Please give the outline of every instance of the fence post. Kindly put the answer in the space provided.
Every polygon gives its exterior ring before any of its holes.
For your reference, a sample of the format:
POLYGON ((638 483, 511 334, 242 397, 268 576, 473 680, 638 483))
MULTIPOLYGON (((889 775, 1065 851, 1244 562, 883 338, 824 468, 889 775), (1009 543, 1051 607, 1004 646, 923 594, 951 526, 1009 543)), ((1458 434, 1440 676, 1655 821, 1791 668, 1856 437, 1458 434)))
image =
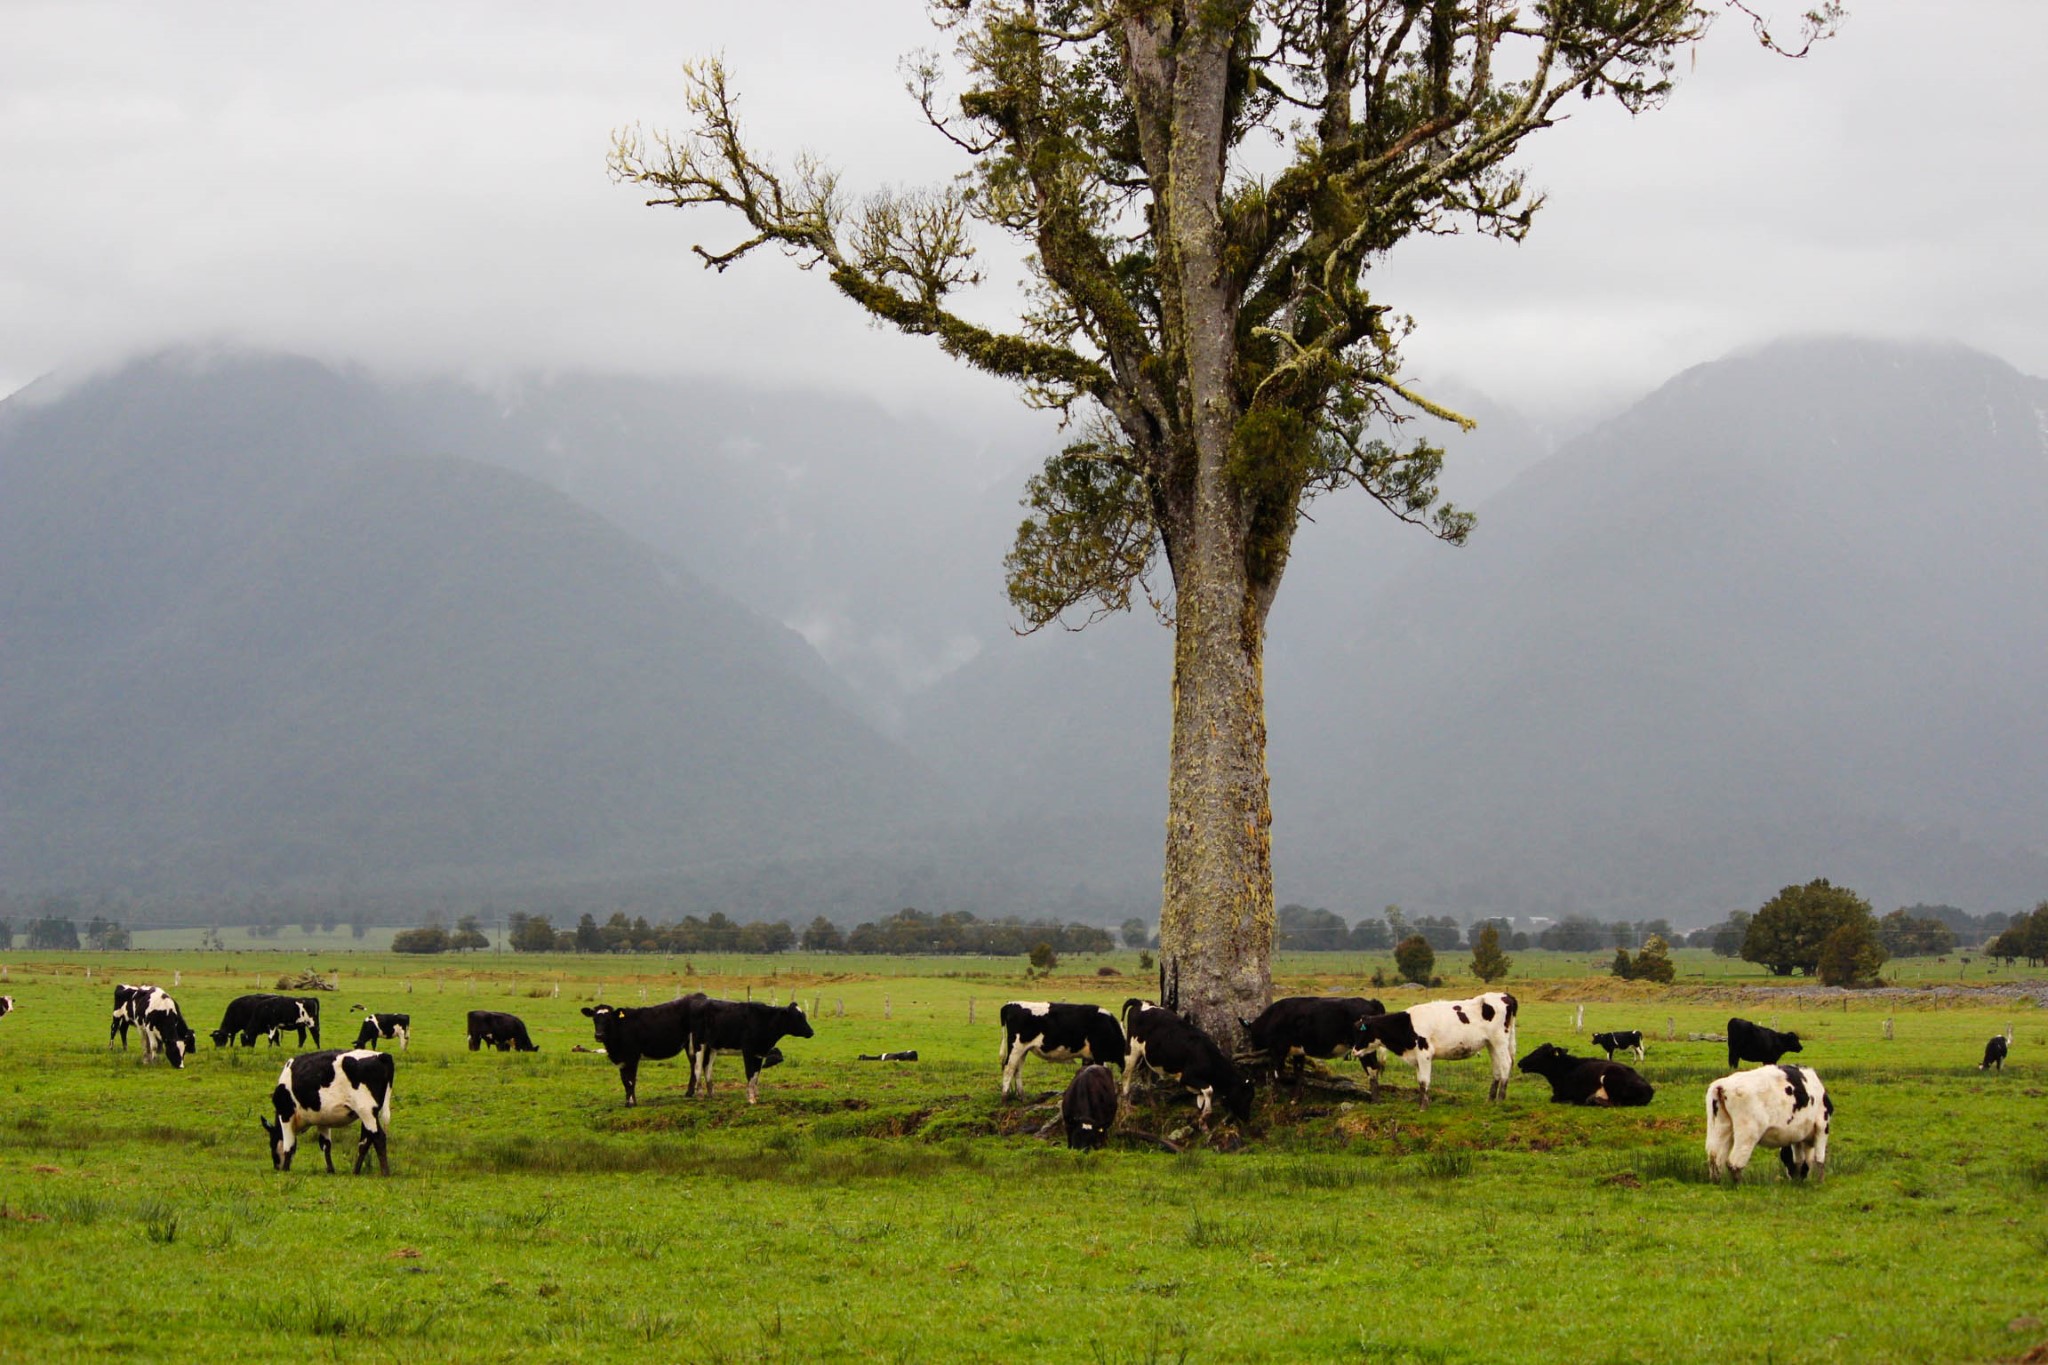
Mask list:
POLYGON ((844 1018, 844 1004, 843 997, 837 999, 836 1004, 836 1016, 844 1018))
POLYGON ((1583 1032, 1584 1026, 1584 1006, 1581 1004, 1576 1007, 1573 1027, 1575 1032, 1583 1032))
POLYGON ((1676 1036, 1675 1025, 1675 1019, 1667 1015, 1667 1041, 1675 1041, 1676 1036))
POLYGON ((975 1003, 974 998, 970 996, 967 1003, 967 1022, 971 1027, 975 1021, 975 1003))
POLYGON ((751 983, 746 986, 746 992, 745 999, 749 1002, 751 1002, 751 983))
POLYGON ((182 973, 180 969, 174 972, 174 988, 180 987, 182 982, 182 973))
POLYGON ((892 1011, 891 1000, 889 996, 885 994, 884 1001, 884 1017, 886 1021, 892 1018, 892 1011))
POLYGON ((1894 1022, 1893 1018, 1888 1016, 1883 1020, 1883 1036, 1885 1040, 1890 1041, 1894 1039, 1894 1022))

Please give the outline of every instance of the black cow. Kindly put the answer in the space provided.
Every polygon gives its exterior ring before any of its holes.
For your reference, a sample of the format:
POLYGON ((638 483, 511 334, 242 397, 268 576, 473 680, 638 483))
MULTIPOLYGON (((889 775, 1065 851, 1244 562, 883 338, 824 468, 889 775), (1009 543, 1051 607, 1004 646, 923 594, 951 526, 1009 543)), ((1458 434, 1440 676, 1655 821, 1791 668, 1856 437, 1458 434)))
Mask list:
POLYGON ((1205 1129, 1211 1109, 1218 1100, 1229 1114, 1241 1122, 1248 1120, 1254 1095, 1254 1086, 1201 1028, 1169 1010, 1134 999, 1124 1002, 1124 1021, 1128 1042, 1122 1089, 1127 1096, 1137 1067, 1141 1063, 1156 1073, 1176 1080, 1196 1096, 1199 1125, 1205 1129))
POLYGON ((1553 1103, 1604 1106, 1637 1106, 1650 1104, 1655 1090, 1639 1073, 1625 1065, 1599 1059, 1574 1057, 1555 1045, 1546 1042, 1520 1061, 1519 1071, 1542 1076, 1550 1082, 1553 1103))
POLYGON ((142 1038, 145 1064, 153 1062, 159 1051, 168 1057, 174 1069, 182 1069, 183 1059, 196 1048, 196 1038, 172 997, 159 989, 148 987, 148 994, 137 1000, 131 999, 129 1008, 142 1038))
POLYGON ((1123 1065, 1127 1048, 1124 1034, 1113 1014, 1098 1005, 1036 1001, 1012 1001, 1002 1005, 999 1016, 1003 1037, 999 1058, 1000 1070, 999 1095, 1008 1095, 1019 1089, 1019 1077, 1025 1057, 1035 1052, 1046 1060, 1056 1062, 1082 1058, 1094 1063, 1123 1065))
POLYGON ((403 1050, 409 1048, 410 1015, 402 1013, 366 1013, 353 1046, 358 1049, 367 1048, 375 1050, 380 1039, 395 1039, 403 1050))
POLYGON ((4 1017, 14 1009, 14 1002, 11 996, 0 996, 0 1017, 4 1017))
POLYGON ((296 1031, 298 1046, 304 1046, 309 1030, 316 1046, 319 1042, 318 1001, 271 994, 253 994, 234 998, 226 1008, 220 1025, 210 1035, 218 1047, 237 1039, 243 1047, 253 1046, 257 1035, 266 1035, 273 1047, 279 1045, 281 1033, 286 1030, 296 1031))
POLYGON ((330 1174, 335 1173, 328 1130, 360 1121, 363 1128, 353 1173, 360 1174, 373 1147, 383 1174, 389 1176, 387 1141, 396 1060, 380 1052, 327 1050, 297 1057, 286 1063, 271 1096, 276 1121, 259 1121, 269 1139, 274 1170, 289 1170, 300 1132, 313 1127, 330 1174))
POLYGON ((2002 1072, 2002 1066, 2008 1052, 2007 1039, 2002 1035, 1995 1035, 1987 1042, 1979 1069, 1983 1070, 1996 1068, 2002 1072))
POLYGON ((1607 1058, 1611 1063, 1616 1051, 1633 1051, 1639 1061, 1643 1060, 1645 1053, 1641 1031, 1614 1031, 1594 1034, 1591 1040, 1593 1045, 1605 1050, 1607 1058))
POLYGON ((1106 1144, 1118 1112, 1118 1096, 1115 1082, 1106 1066, 1099 1063, 1091 1063, 1082 1067, 1066 1089, 1061 1102, 1061 1116, 1070 1150, 1091 1150, 1100 1148, 1106 1144))
POLYGON ((596 1042, 602 1045, 609 1060, 618 1066, 628 1108, 637 1104, 637 1068, 642 1059, 664 1060, 688 1052, 692 1061, 688 1095, 695 1095, 697 1079, 694 1050, 691 1046, 698 1012, 710 999, 700 991, 676 1000, 639 1008, 618 1008, 603 1004, 582 1008, 582 1013, 592 1019, 596 1042))
POLYGON ((1358 1021, 1385 1013, 1380 1000, 1366 998, 1290 997, 1274 1001, 1252 1022, 1241 1021, 1252 1047, 1265 1053, 1275 1078, 1284 1065, 1292 1060, 1294 1081, 1298 1084, 1308 1058, 1331 1059, 1346 1055, 1358 1060, 1369 1078, 1376 1080, 1381 1064, 1376 1048, 1358 1046, 1358 1021))
POLYGON ((531 1041, 523 1021, 510 1013, 472 1009, 467 1016, 468 1046, 470 1051, 477 1051, 482 1045, 491 1045, 501 1052, 511 1050, 526 1052, 539 1051, 538 1046, 531 1041))
POLYGON ((693 1072, 702 1080, 706 1097, 712 1094, 712 1066, 718 1051, 738 1051, 743 1059, 749 1104, 758 1103, 758 1072, 780 1058, 776 1044, 782 1037, 813 1038, 814 1031, 800 1006, 794 1003, 779 1007, 760 1002, 741 1002, 707 999, 696 1007, 692 1032, 693 1072))
POLYGON ((149 985, 116 984, 114 988, 113 1005, 110 1023, 109 1044, 111 1048, 117 1036, 123 1049, 127 1048, 129 1031, 138 1021, 141 1004, 156 987, 149 985))
POLYGON ((1743 1019, 1731 1017, 1727 1025, 1728 1064, 1732 1069, 1744 1060, 1774 1066, 1787 1052, 1802 1052, 1803 1048, 1796 1032, 1780 1032, 1743 1019))

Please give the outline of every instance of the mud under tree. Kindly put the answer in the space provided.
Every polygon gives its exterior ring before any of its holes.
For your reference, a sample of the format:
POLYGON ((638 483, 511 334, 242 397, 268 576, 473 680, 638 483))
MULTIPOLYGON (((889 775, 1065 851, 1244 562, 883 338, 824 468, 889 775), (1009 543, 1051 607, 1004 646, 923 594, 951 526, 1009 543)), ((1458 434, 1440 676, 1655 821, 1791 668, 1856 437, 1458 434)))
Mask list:
MULTIPOLYGON (((1554 123, 1568 98, 1608 98, 1641 112, 1666 98, 1677 55, 1725 11, 1750 20, 1760 41, 1785 51, 1744 4, 1662 0, 1510 5, 1492 0, 1190 0, 1154 4, 1075 0, 940 0, 931 10, 954 55, 912 59, 907 83, 934 129, 962 150, 964 174, 941 187, 850 196, 832 170, 809 158, 781 168, 748 147, 726 71, 714 60, 686 68, 687 131, 617 134, 610 169, 660 206, 722 208, 745 222, 738 242, 696 252, 717 270, 770 245, 815 268, 860 307, 975 367, 1019 382, 1028 401, 1063 413, 1075 438, 1032 479, 1008 568, 1011 599, 1026 630, 1151 604, 1176 632, 1161 946, 1180 969, 1182 1004, 1228 1047, 1268 999, 1274 918, 1262 670, 1265 623, 1308 501, 1353 488, 1444 541, 1462 541, 1472 519, 1438 498, 1439 448, 1399 439, 1399 424, 1419 412, 1464 421, 1401 383, 1398 346, 1406 325, 1367 289, 1371 267, 1411 234, 1467 231, 1520 240, 1538 207, 1512 163, 1525 137, 1554 123), (974 242, 989 230, 1010 234, 1029 250, 1030 306, 1006 329, 968 320, 951 300, 980 282, 974 242)), ((1806 43, 1840 17, 1830 3, 1803 16, 1806 43)))

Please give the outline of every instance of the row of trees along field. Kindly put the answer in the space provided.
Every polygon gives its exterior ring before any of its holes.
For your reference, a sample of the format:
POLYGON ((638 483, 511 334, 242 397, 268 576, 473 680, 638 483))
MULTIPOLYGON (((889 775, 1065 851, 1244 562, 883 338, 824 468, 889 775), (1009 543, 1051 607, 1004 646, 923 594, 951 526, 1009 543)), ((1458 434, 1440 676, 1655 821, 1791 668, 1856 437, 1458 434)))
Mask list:
MULTIPOLYGON (((1462 543, 1473 518, 1439 499, 1440 447, 1398 439, 1397 425, 1420 413, 1472 426, 1401 379, 1399 345, 1410 324, 1366 286, 1372 269, 1405 240, 1468 231, 1519 242, 1539 205, 1515 160, 1525 139, 1560 122, 1570 100, 1605 98, 1636 114, 1665 101, 1678 63, 1724 6, 1680 0, 1547 4, 1516 15, 1493 5, 1330 0, 1326 3, 1107 4, 1107 0, 946 0, 930 7, 957 60, 925 55, 909 63, 909 84, 926 120, 966 158, 961 173, 934 186, 851 195, 836 170, 807 155, 784 167, 749 143, 726 69, 715 59, 685 65, 687 129, 679 134, 620 131, 610 172, 658 205, 737 219, 730 245, 695 250, 720 271, 763 247, 790 256, 875 319, 1020 387, 1027 403, 1061 412, 1074 438, 1026 484, 1026 514, 1006 563, 1010 600, 1027 630, 1152 604, 1175 634, 1160 935, 1190 1016, 1228 1047, 1269 1000, 1275 927, 1263 672, 1266 625, 1309 501, 1353 489, 1443 541, 1462 543), (984 277, 977 252, 987 233, 1007 234, 1030 277, 1020 309, 968 296, 984 277)), ((1804 15, 1808 40, 1832 27, 1840 6, 1831 0, 1804 15)), ((1747 6, 1725 0, 1770 48, 1778 45, 1747 6)))
MULTIPOLYGON (((849 933, 821 915, 799 934, 787 921, 736 922, 721 912, 659 924, 618 912, 602 923, 586 912, 573 928, 557 929, 545 915, 514 914, 507 919, 507 943, 517 952, 652 953, 778 953, 801 947, 804 951, 902 955, 927 954, 1025 955, 1042 948, 1052 953, 1099 953, 1114 950, 1117 940, 1108 930, 1092 925, 1006 918, 985 921, 968 912, 934 914, 907 907, 886 918, 859 924, 849 933)), ((455 935, 436 927, 402 932, 393 943, 394 951, 428 953, 490 946, 480 931, 461 943, 455 940, 477 928, 473 918, 460 922, 455 935)))

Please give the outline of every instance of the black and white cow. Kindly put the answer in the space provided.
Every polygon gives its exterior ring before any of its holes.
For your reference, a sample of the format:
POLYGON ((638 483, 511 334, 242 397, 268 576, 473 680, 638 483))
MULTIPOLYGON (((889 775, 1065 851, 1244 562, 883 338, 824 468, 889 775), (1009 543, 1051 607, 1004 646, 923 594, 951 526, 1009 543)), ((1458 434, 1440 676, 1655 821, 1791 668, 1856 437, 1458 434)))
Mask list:
POLYGON ((1079 1070, 1065 1091, 1061 1103, 1061 1116, 1070 1150, 1091 1150, 1103 1147, 1107 1142, 1117 1116, 1119 1100, 1116 1084, 1107 1067, 1100 1063, 1090 1063, 1079 1070))
POLYGON ((1644 1060, 1645 1053, 1642 1031, 1614 1031, 1594 1034, 1591 1039, 1593 1046, 1604 1049, 1610 1063, 1617 1051, 1634 1051, 1638 1061, 1644 1060))
POLYGON ((1599 1059, 1575 1057, 1553 1044, 1545 1043, 1521 1060, 1518 1069, 1524 1073, 1544 1076, 1551 1086, 1553 1102, 1600 1106, 1637 1106, 1650 1104, 1655 1090, 1639 1073, 1625 1065, 1599 1059))
POLYGON ((1357 1025, 1360 1046, 1377 1045, 1415 1067, 1422 1108, 1428 1108, 1433 1061, 1466 1059, 1483 1051, 1489 1054, 1492 1072, 1488 1099, 1505 1099, 1513 1069, 1518 1001, 1506 992, 1489 992, 1468 1000, 1424 1002, 1403 1011, 1361 1019, 1357 1025))
POLYGON ((271 1096, 276 1118, 260 1122, 270 1141, 274 1170, 289 1170, 300 1133, 312 1127, 330 1173, 335 1173, 329 1131, 358 1121, 363 1126, 353 1173, 360 1174, 373 1147, 382 1173, 389 1176, 387 1138, 396 1059, 375 1050, 326 1050, 297 1057, 286 1063, 271 1096))
POLYGON ((409 1048, 410 1015, 403 1013, 366 1013, 353 1046, 358 1049, 367 1048, 376 1051, 378 1040, 396 1040, 403 1051, 409 1048))
POLYGON ((707 1099, 712 1093, 712 1067, 718 1052, 738 1052, 743 1060, 749 1104, 758 1103, 758 1072, 781 1058, 776 1045, 782 1037, 813 1038, 814 1031, 801 1007, 794 1003, 779 1007, 761 1002, 736 1002, 708 998, 696 1007, 692 1033, 693 1073, 702 1080, 707 1099))
POLYGON ((1274 1076, 1291 1060, 1295 1082, 1299 1083, 1307 1058, 1332 1059, 1345 1055, 1358 1060, 1368 1076, 1376 1079, 1380 1066, 1378 1051, 1358 1042, 1358 1021, 1385 1013, 1380 1000, 1354 997, 1288 997, 1273 1002, 1253 1022, 1240 1021, 1253 1048, 1265 1053, 1274 1076))
POLYGON ((1781 1032, 1732 1016, 1727 1023, 1728 1064, 1732 1069, 1745 1060, 1773 1066, 1788 1052, 1802 1052, 1803 1048, 1796 1032, 1781 1032))
POLYGON ((2008 1052, 2007 1039, 2002 1035, 1995 1035, 1990 1038, 1985 1047, 1982 1061, 1979 1070, 1996 1069, 2002 1071, 2002 1066, 2008 1052))
POLYGON ((172 997, 159 989, 149 988, 148 995, 129 1002, 134 1024, 142 1036, 144 1064, 152 1063, 160 1052, 168 1058, 173 1068, 182 1070, 183 1060, 196 1048, 196 1038, 172 997))
POLYGON ((127 1048, 129 1031, 137 1022, 141 1004, 156 987, 151 985, 115 984, 114 989, 113 1004, 110 1022, 109 1044, 110 1048, 117 1037, 123 1049, 127 1048))
POLYGON ((501 1052, 511 1050, 526 1052, 539 1051, 538 1046, 531 1041, 524 1023, 519 1017, 506 1012, 471 1010, 467 1016, 468 1049, 475 1052, 485 1045, 493 1046, 501 1052))
POLYGON ((1780 1158, 1791 1178, 1803 1179, 1810 1173, 1817 1183, 1824 1178, 1828 1141, 1834 1107, 1814 1069, 1796 1066, 1766 1065, 1717 1080, 1706 1089, 1706 1149, 1710 1176, 1717 1181, 1724 1171, 1737 1183, 1756 1146, 1778 1147, 1780 1158))
POLYGON ((1227 1113, 1241 1122, 1249 1120, 1255 1088, 1203 1029, 1170 1010, 1134 999, 1124 1002, 1124 1023, 1128 1041, 1124 1068, 1123 1093, 1128 1096, 1137 1066, 1142 1064, 1152 1072, 1173 1079, 1195 1095, 1199 1125, 1205 1129, 1212 1109, 1219 1101, 1227 1113))
POLYGON ((1002 1034, 999 1095, 1008 1096, 1020 1089, 1019 1077, 1025 1057, 1035 1052, 1047 1061, 1060 1062, 1081 1058, 1093 1063, 1124 1065, 1127 1047, 1124 1034, 1114 1015, 1098 1005, 1037 1001, 1009 1001, 999 1011, 1002 1034))
POLYGON ((596 1042, 603 1046, 607 1057, 618 1067, 628 1108, 637 1104, 637 1068, 642 1059, 664 1060, 689 1052, 692 1072, 687 1093, 694 1096, 697 1082, 694 1050, 691 1046, 698 1014, 710 998, 700 991, 679 999, 639 1008, 618 1008, 603 1004, 582 1008, 582 1013, 592 1019, 596 1042))
POLYGON ((238 1040, 243 1047, 253 1046, 257 1035, 267 1036, 272 1046, 280 1045, 282 1031, 296 1031, 298 1046, 304 1046, 309 1031, 316 1046, 319 1042, 318 1001, 272 994, 252 994, 234 998, 225 1009, 221 1023, 210 1035, 217 1046, 227 1046, 231 1040, 238 1040))
POLYGON ((0 995, 0 1017, 4 1017, 14 1009, 14 1002, 11 996, 0 995))

